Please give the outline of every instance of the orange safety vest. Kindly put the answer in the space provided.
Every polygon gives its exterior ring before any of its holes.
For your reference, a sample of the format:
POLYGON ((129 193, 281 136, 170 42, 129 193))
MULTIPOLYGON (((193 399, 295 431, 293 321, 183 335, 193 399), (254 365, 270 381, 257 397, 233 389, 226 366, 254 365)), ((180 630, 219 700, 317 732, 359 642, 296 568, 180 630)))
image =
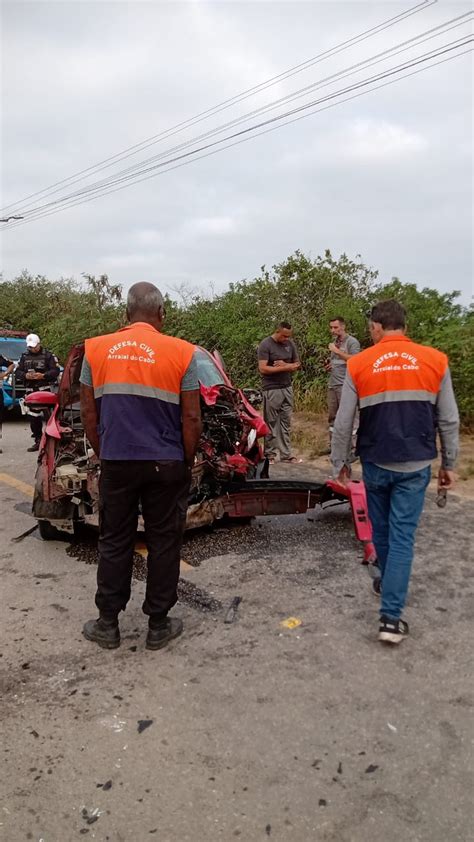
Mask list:
POLYGON ((85 345, 85 356, 91 370, 94 393, 99 409, 99 431, 101 446, 101 458, 113 460, 163 460, 184 461, 182 437, 180 399, 181 381, 191 362, 195 348, 190 343, 161 333, 147 323, 137 322, 114 333, 87 339, 85 345))
POLYGON ((356 452, 360 455, 362 461, 385 463, 430 460, 436 457, 436 403, 443 379, 448 369, 448 359, 445 354, 433 348, 417 344, 404 335, 393 335, 384 336, 380 342, 349 359, 347 365, 358 395, 360 411, 360 419, 356 452))

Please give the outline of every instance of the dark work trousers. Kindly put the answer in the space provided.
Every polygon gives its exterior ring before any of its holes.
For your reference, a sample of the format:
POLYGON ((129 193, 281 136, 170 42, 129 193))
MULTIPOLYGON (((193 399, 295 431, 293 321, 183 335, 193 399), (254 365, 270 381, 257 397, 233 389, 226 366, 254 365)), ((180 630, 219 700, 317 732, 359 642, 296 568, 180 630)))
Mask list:
POLYGON ((183 461, 128 461, 102 460, 100 480, 100 525, 96 604, 102 617, 115 617, 125 608, 130 597, 134 550, 140 501, 145 525, 145 538, 148 554, 146 593, 143 608, 144 614, 163 617, 176 602, 182 540, 185 524, 191 473, 183 461))
POLYGON ((32 437, 34 438, 35 442, 39 442, 41 440, 42 434, 44 415, 43 411, 41 414, 34 414, 30 413, 30 426, 32 437))

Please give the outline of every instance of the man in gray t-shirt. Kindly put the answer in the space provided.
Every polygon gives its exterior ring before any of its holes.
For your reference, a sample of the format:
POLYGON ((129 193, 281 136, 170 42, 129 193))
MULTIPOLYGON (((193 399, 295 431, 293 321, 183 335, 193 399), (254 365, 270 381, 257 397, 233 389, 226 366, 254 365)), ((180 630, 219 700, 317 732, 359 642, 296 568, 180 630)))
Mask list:
POLYGON ((265 455, 273 462, 278 449, 281 462, 293 462, 297 459, 291 455, 290 432, 293 401, 292 378, 293 372, 300 368, 300 363, 295 344, 292 339, 292 328, 288 322, 281 322, 271 336, 265 338, 259 345, 257 354, 259 371, 262 376, 262 387, 264 398, 264 419, 270 429, 270 433, 265 439, 265 455))
POLYGON ((345 320, 339 316, 331 320, 329 325, 333 340, 328 347, 331 353, 327 368, 330 373, 328 387, 328 418, 330 441, 332 436, 334 422, 340 403, 342 388, 345 379, 347 367, 347 361, 349 357, 360 352, 360 343, 356 338, 346 333, 346 327, 345 320))

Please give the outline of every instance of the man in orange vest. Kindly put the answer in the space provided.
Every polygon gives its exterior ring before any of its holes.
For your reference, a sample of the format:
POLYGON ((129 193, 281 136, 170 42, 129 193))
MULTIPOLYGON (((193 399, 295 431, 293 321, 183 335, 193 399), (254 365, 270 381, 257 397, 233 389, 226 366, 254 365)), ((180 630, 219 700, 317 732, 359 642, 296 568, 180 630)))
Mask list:
POLYGON ((132 573, 139 504, 144 518, 148 560, 147 584, 143 612, 149 616, 149 628, 146 643, 147 649, 160 649, 183 631, 181 619, 168 617, 168 613, 177 600, 181 543, 185 524, 192 466, 201 431, 199 387, 193 344, 160 333, 164 317, 163 296, 153 284, 141 281, 130 288, 127 300, 128 326, 114 333, 86 340, 81 379, 81 415, 88 441, 101 461, 99 558, 96 599, 100 618, 86 622, 83 631, 86 638, 109 650, 120 645, 118 617, 130 598, 132 573))
POLYGON ((405 335, 406 311, 396 300, 385 300, 372 307, 369 325, 374 346, 347 360, 347 372, 333 434, 331 458, 335 475, 345 484, 350 476, 350 454, 353 417, 359 405, 360 417, 356 452, 360 457, 381 578, 374 581, 374 590, 381 595, 379 640, 396 645, 408 634, 408 625, 401 617, 405 604, 412 564, 414 539, 431 473, 431 462, 437 456, 436 435, 438 430, 441 443, 441 466, 438 473, 438 488, 445 491, 453 487, 455 480, 454 469, 458 450, 459 418, 446 355, 435 349, 414 343, 405 335))

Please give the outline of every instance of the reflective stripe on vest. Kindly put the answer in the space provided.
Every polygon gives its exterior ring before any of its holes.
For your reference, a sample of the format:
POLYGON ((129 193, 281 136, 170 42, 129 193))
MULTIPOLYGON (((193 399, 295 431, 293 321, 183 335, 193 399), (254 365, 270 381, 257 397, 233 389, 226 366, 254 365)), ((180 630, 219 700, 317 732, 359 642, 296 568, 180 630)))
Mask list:
POLYGON ((436 394, 427 390, 419 389, 406 389, 404 390, 389 390, 361 398, 359 402, 360 408, 376 405, 380 403, 387 403, 399 401, 427 401, 432 404, 436 404, 436 394))

